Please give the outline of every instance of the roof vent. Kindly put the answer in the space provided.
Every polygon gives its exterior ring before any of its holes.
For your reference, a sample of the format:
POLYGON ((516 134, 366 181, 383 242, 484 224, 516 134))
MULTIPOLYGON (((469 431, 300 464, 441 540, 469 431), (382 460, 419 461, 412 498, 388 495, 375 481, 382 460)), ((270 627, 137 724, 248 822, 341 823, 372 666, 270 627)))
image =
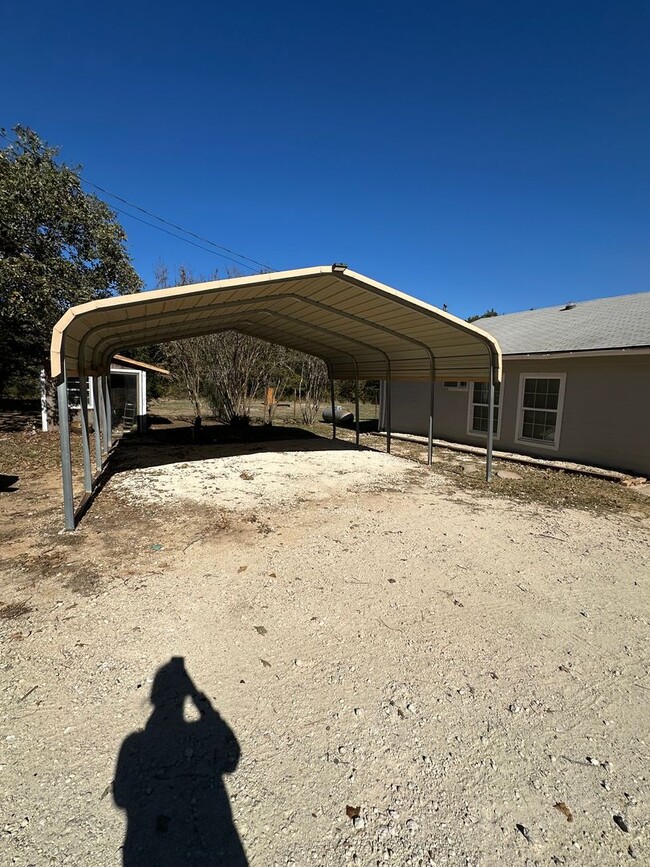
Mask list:
POLYGON ((573 309, 577 306, 575 302, 568 302, 565 307, 561 308, 561 311, 564 311, 573 309))

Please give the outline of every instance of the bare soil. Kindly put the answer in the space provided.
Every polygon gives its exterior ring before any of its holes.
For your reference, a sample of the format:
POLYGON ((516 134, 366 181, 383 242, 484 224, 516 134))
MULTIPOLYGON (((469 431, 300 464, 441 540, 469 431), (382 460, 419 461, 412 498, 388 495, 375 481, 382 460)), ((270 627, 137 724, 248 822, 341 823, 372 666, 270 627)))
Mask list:
POLYGON ((143 439, 123 440, 106 483, 75 533, 62 535, 57 435, 0 431, 0 473, 20 478, 0 493, 0 806, 0 862, 15 865, 221 864, 236 865, 511 865, 648 863, 648 602, 650 502, 638 493, 606 482, 517 466, 520 479, 497 478, 488 489, 476 459, 440 451, 432 470, 423 465, 424 448, 397 444, 392 458, 377 451, 378 438, 362 437, 363 450, 304 431, 257 429, 245 438, 209 429, 194 443, 189 428, 171 420, 143 439))

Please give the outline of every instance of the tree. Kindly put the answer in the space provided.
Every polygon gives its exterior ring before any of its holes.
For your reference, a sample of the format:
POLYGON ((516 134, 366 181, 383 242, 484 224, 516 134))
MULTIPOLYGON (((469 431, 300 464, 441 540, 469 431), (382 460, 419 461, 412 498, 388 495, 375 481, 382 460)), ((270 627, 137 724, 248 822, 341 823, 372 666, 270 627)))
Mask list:
POLYGON ((328 382, 328 372, 325 362, 316 357, 300 353, 300 381, 298 394, 302 404, 302 416, 304 423, 310 425, 314 423, 319 410, 323 394, 328 382))
MULTIPOLYGON (((228 424, 246 423, 250 419, 252 404, 263 397, 265 389, 272 388, 275 402, 268 408, 268 421, 272 422, 277 402, 292 390, 304 404, 302 412, 305 423, 313 423, 327 378, 327 368, 321 360, 294 350, 236 331, 226 331, 213 334, 162 343, 159 347, 164 361, 189 398, 196 416, 195 423, 200 423, 202 416, 202 399, 206 398, 214 415, 218 420, 228 424)), ((173 277, 176 286, 219 278, 216 272, 209 278, 196 275, 182 265, 173 277)), ((170 285, 169 268, 161 262, 155 266, 156 288, 163 288, 170 285)), ((239 275, 230 268, 227 272, 228 278, 239 275)))
POLYGON ((13 139, 0 152, 0 392, 14 373, 48 367, 49 345, 53 326, 68 307, 92 300, 141 290, 142 282, 133 267, 125 246, 126 234, 108 204, 81 189, 80 167, 70 167, 57 161, 58 149, 48 145, 32 130, 24 126, 15 126, 13 139))
POLYGON ((467 318, 467 323, 472 323, 485 318, 495 317, 499 315, 497 311, 491 308, 479 315, 473 315, 467 318))

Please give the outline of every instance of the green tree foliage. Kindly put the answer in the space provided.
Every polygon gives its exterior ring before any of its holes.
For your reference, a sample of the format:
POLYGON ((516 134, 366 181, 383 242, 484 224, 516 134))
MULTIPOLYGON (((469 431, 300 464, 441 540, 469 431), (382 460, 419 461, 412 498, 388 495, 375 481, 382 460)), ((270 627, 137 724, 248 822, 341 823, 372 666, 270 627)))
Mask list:
POLYGON ((487 318, 494 317, 499 315, 497 311, 491 308, 479 315, 473 315, 467 318, 466 322, 472 323, 477 321, 481 319, 487 318))
POLYGON ((12 375, 47 366, 52 327, 68 307, 95 299, 139 291, 143 285, 132 265, 125 247, 126 235, 108 204, 82 190, 79 167, 73 168, 57 161, 58 149, 48 146, 31 128, 16 126, 13 139, 0 152, 0 392, 12 375))

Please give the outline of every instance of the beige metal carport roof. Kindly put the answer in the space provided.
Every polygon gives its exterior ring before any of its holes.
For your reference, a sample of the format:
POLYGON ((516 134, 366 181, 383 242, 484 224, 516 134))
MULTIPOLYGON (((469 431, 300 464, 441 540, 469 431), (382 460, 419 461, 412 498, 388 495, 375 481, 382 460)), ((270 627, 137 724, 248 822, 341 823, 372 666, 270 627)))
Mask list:
POLYGON ((51 348, 52 376, 61 378, 64 359, 67 376, 98 376, 108 372, 112 356, 121 349, 233 329, 324 358, 333 379, 452 380, 489 380, 491 368, 495 382, 501 379, 501 354, 497 341, 484 331, 426 303, 338 265, 334 265, 240 277, 98 300, 69 309, 54 327, 51 348))
MULTIPOLYGON (((434 395, 434 380, 488 381, 489 385, 486 463, 486 479, 491 477, 494 410, 494 383, 501 379, 501 353, 497 341, 484 331, 430 305, 352 271, 342 264, 228 279, 94 301, 68 310, 53 329, 51 348, 51 370, 57 381, 65 521, 65 528, 72 530, 94 492, 113 445, 110 375, 110 363, 119 349, 234 330, 321 357, 327 363, 331 385, 332 431, 336 438, 336 418, 333 380, 356 379, 356 441, 359 445, 359 379, 430 381, 428 464, 432 464, 434 395), (85 496, 75 514, 68 409, 68 379, 71 375, 79 377, 85 496), (88 407, 90 394, 94 399, 95 461, 98 477, 92 477, 88 407)), ((387 448, 390 452, 390 420, 391 388, 387 388, 387 448)))

